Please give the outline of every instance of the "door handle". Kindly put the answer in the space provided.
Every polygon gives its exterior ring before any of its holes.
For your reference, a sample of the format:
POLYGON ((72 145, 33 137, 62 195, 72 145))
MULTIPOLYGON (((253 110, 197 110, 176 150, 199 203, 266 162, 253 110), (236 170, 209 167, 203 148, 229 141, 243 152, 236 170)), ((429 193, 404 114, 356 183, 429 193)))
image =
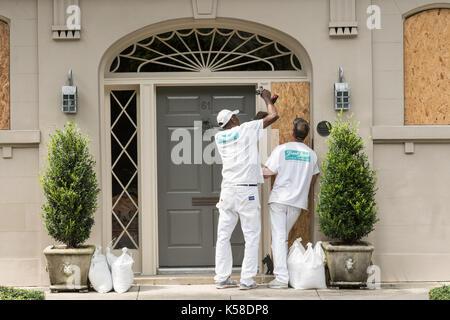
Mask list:
POLYGON ((192 201, 192 206, 214 206, 219 202, 220 198, 218 197, 200 197, 194 198, 193 196, 192 201))

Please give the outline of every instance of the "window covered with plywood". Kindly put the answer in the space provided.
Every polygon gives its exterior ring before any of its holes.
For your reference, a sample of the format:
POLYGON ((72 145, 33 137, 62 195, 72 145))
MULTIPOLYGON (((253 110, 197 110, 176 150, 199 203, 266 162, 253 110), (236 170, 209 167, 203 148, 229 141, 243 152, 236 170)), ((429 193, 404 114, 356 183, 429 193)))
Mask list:
POLYGON ((9 25, 5 22, 0 20, 0 130, 6 130, 10 129, 10 46, 9 25))
POLYGON ((404 23, 404 55, 405 77, 405 125, 450 125, 450 9, 433 9, 418 13, 406 19, 404 23))

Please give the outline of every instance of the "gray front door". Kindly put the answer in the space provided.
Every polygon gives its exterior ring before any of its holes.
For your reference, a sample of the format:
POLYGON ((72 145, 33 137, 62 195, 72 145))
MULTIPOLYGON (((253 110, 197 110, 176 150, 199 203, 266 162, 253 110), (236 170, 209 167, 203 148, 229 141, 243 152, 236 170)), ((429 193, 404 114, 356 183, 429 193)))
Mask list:
MULTIPOLYGON (((221 164, 207 165, 203 159, 195 159, 194 152, 194 137, 194 121, 203 121, 203 132, 212 126, 217 126, 216 117, 219 111, 223 109, 240 110, 239 118, 241 123, 252 119, 255 114, 255 86, 224 86, 194 87, 157 87, 158 174, 159 267, 207 267, 214 266, 215 254, 215 246, 217 231, 218 211, 215 205, 220 194, 221 174, 221 164), (172 149, 179 144, 182 139, 171 141, 172 133, 178 128, 186 128, 191 134, 191 149, 190 164, 174 164, 171 158, 172 149)), ((233 263, 236 267, 241 265, 244 253, 244 242, 240 224, 238 224, 232 236, 233 263)), ((202 142, 202 150, 211 142, 202 142)), ((174 153, 183 155, 182 151, 174 153)))

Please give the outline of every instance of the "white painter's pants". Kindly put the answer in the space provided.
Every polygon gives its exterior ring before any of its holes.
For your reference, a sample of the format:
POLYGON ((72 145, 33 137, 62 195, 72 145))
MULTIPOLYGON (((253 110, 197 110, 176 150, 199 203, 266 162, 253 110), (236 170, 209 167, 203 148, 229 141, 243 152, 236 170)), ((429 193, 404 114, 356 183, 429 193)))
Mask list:
POLYGON ((287 284, 289 280, 289 276, 287 266, 288 240, 289 232, 297 220, 301 212, 302 209, 277 203, 270 203, 270 214, 272 238, 272 248, 274 267, 274 274, 277 280, 283 283, 287 284))
POLYGON ((239 218, 241 222, 241 226, 245 241, 245 249, 241 272, 241 277, 240 282, 246 285, 253 284, 253 277, 257 274, 258 258, 258 253, 260 238, 261 225, 260 204, 258 192, 258 187, 241 186, 230 187, 222 188, 219 202, 217 205, 220 214, 218 224, 215 263, 215 271, 216 275, 214 278, 216 282, 224 281, 231 275, 233 262, 230 239, 239 218))

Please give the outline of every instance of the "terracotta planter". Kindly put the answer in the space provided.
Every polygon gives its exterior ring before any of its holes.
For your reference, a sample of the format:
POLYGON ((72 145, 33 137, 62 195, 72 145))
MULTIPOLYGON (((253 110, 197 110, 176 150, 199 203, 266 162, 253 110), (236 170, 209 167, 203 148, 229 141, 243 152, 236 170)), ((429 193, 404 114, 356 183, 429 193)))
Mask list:
POLYGON ((367 269, 372 263, 371 261, 374 248, 370 243, 364 242, 357 245, 344 245, 339 243, 329 242, 323 242, 322 245, 326 255, 326 264, 329 272, 327 285, 341 287, 366 287, 368 278, 367 269))
POLYGON ((95 246, 86 246, 79 248, 73 248, 67 249, 66 246, 52 246, 54 245, 46 247, 44 251, 47 261, 47 270, 49 274, 50 282, 50 288, 51 292, 66 291, 75 291, 88 292, 88 275, 92 256, 95 250, 95 246))

